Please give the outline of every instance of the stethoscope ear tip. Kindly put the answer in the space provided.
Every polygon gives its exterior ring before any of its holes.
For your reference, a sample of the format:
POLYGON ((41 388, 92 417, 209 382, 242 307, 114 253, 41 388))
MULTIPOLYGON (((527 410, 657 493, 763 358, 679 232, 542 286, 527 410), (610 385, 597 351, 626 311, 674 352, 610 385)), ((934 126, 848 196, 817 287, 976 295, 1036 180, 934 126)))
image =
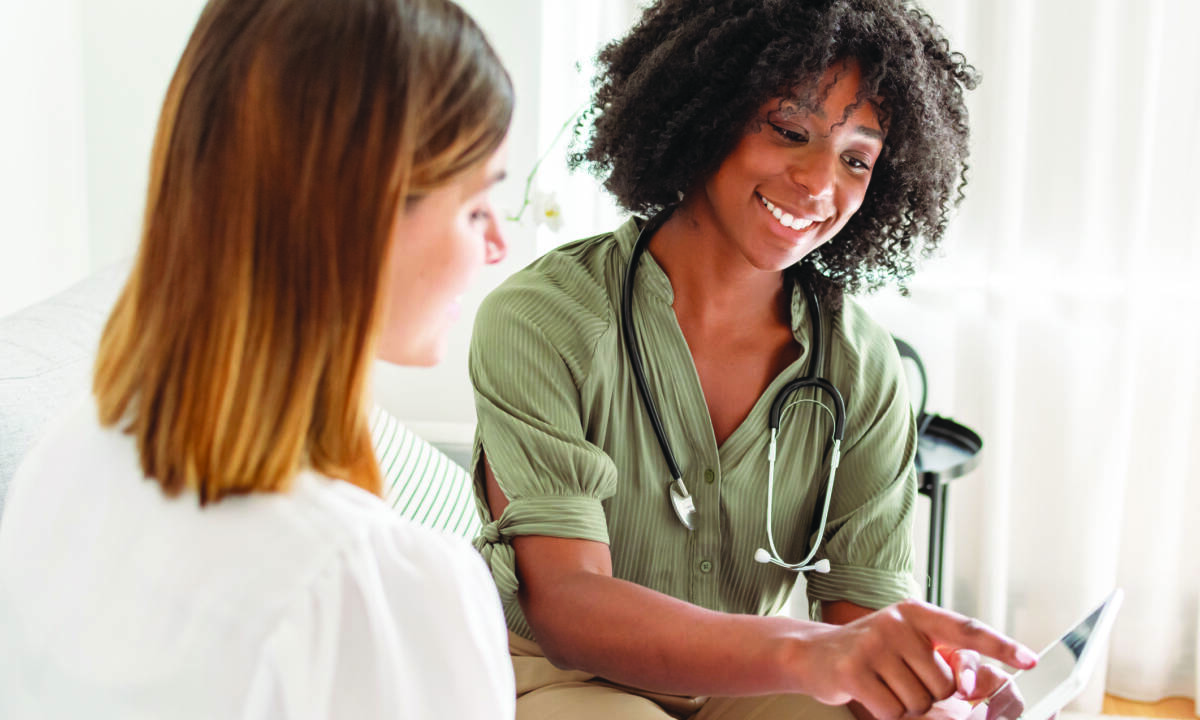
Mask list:
POLYGON ((824 558, 810 565, 798 564, 787 564, 775 557, 765 549, 760 547, 755 552, 753 557, 756 562, 763 564, 774 564, 789 570, 797 572, 814 572, 824 574, 830 572, 831 566, 829 560, 824 558))

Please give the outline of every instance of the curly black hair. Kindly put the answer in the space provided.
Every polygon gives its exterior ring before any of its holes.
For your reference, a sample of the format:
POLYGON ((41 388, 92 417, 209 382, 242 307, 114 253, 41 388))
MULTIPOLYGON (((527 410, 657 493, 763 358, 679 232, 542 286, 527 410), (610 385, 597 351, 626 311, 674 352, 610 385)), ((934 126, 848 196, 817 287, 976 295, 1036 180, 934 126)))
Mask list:
POLYGON ((952 209, 962 200, 966 179, 969 128, 963 92, 976 86, 978 75, 961 54, 952 51, 941 30, 928 14, 904 0, 661 0, 647 9, 631 33, 600 51, 593 106, 583 122, 593 124, 586 148, 571 155, 572 168, 587 165, 624 208, 649 216, 677 204, 679 195, 711 177, 750 126, 760 107, 771 98, 813 95, 823 72, 840 61, 855 59, 863 72, 858 102, 876 102, 887 137, 863 203, 835 240, 810 253, 800 268, 830 307, 839 307, 843 293, 869 292, 893 281, 902 288, 913 271, 917 253, 928 257, 942 240, 952 209))

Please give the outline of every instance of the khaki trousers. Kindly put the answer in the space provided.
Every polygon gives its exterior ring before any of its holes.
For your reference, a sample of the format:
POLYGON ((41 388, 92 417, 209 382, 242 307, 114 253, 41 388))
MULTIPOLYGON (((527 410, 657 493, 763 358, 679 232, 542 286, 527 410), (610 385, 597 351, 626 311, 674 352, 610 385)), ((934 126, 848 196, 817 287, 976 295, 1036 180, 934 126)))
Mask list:
POLYGON ((581 671, 559 670, 545 658, 537 644, 509 631, 509 639, 517 689, 516 720, 855 720, 845 706, 829 706, 803 695, 779 695, 739 698, 714 697, 710 698, 659 694, 615 684, 581 671))

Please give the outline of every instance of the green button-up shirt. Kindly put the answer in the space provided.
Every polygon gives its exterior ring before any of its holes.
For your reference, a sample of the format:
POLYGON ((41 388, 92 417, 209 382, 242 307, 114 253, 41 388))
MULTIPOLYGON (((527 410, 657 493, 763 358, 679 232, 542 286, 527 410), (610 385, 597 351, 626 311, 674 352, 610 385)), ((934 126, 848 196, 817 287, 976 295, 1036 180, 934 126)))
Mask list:
MULTIPOLYGON (((632 219, 615 232, 575 242, 552 251, 514 275, 487 297, 477 316, 470 352, 470 375, 475 388, 477 423, 473 460, 477 503, 486 525, 476 543, 494 573, 510 630, 534 640, 518 603, 511 538, 531 534, 608 542, 615 576, 712 610, 769 615, 782 607, 797 577, 794 572, 754 561, 755 549, 766 546, 768 414, 772 399, 787 382, 805 374, 809 361, 809 316, 802 290, 793 286, 790 317, 801 356, 776 377, 739 427, 718 447, 694 363, 672 308, 673 292, 669 279, 649 253, 643 253, 634 290, 633 312, 649 386, 699 516, 691 533, 677 520, 668 498, 669 472, 639 396, 625 350, 619 317, 623 273, 639 228, 632 219), (485 455, 509 504, 498 521, 490 520, 480 455, 485 455)), ((899 358, 890 336, 848 297, 841 311, 826 316, 824 374, 845 396, 847 421, 826 532, 816 556, 831 561, 829 574, 807 574, 810 603, 841 600, 878 608, 913 594, 911 530, 915 496, 915 429, 899 358)), ((823 407, 799 402, 785 412, 780 426, 772 521, 777 548, 787 563, 805 558, 815 539, 827 475, 832 419, 823 407)), ((829 404, 828 396, 806 388, 793 395, 829 404)))

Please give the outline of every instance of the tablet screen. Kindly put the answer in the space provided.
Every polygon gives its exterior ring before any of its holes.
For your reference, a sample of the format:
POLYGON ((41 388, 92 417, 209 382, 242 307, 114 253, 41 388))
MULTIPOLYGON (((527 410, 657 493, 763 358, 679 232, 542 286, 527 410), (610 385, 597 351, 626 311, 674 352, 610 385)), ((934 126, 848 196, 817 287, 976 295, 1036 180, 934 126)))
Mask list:
POLYGON ((1121 590, 1117 589, 1099 606, 1039 655, 1038 664, 1030 670, 1016 673, 1010 682, 990 697, 988 701, 987 720, 1045 720, 1060 710, 1084 689, 1097 658, 1097 646, 1103 644, 1121 601, 1121 590))

